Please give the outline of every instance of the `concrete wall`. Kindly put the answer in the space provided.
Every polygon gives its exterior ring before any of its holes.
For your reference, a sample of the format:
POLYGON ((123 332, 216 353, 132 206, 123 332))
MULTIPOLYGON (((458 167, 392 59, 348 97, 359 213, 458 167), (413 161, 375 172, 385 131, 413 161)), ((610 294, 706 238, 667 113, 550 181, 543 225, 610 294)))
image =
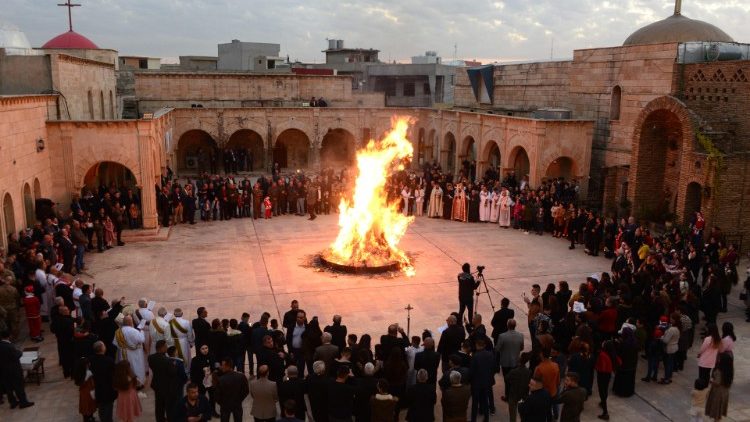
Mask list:
POLYGON ((234 40, 230 43, 218 44, 218 55, 217 70, 259 70, 256 60, 257 56, 279 56, 280 48, 280 44, 247 42, 242 42, 234 40))
POLYGON ((61 118, 71 120, 98 120, 111 119, 118 115, 116 100, 116 84, 115 69, 113 65, 60 54, 52 54, 51 59, 51 72, 53 83, 53 89, 61 92, 64 98, 60 98, 61 118))
POLYGON ((48 55, 30 56, 7 56, 0 52, 0 95, 10 95, 39 94, 45 91, 52 89, 52 82, 50 68, 50 59, 48 55))
POLYGON ((55 96, 31 95, 27 96, 0 97, 0 169, 0 241, 0 245, 6 247, 9 228, 16 232, 34 223, 27 218, 27 209, 33 216, 33 197, 37 196, 54 198, 52 190, 52 172, 48 134, 45 124, 50 108, 54 108, 55 96), (8 196, 12 205, 13 218, 11 222, 5 215, 3 204, 8 196), (24 200, 24 189, 28 184, 32 202, 30 209, 28 202, 24 200), (37 151, 37 142, 40 138, 45 141, 45 149, 37 151))
POLYGON ((119 66, 118 53, 116 50, 106 49, 37 49, 47 54, 62 54, 76 57, 88 60, 96 61, 112 65, 117 69, 119 66))

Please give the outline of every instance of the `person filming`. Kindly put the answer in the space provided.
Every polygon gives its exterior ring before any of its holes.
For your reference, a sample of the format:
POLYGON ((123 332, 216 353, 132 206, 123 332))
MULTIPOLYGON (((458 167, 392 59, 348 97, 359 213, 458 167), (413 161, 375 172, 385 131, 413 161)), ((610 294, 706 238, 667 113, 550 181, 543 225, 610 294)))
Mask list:
POLYGON ((474 306, 474 292, 479 286, 480 282, 475 280, 470 271, 471 266, 467 263, 462 264, 462 272, 457 275, 459 290, 459 321, 463 321, 464 310, 468 308, 468 317, 470 320, 473 316, 474 306))

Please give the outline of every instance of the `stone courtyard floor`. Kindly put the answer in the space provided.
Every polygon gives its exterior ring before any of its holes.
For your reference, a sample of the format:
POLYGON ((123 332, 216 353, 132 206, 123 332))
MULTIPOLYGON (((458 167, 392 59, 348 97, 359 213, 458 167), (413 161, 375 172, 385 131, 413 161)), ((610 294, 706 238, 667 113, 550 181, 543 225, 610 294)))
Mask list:
MULTIPOLYGON (((424 329, 436 331, 450 312, 457 309, 457 289, 455 276, 463 262, 485 265, 486 282, 496 307, 504 296, 509 298, 519 321, 519 330, 528 337, 522 293, 529 291, 531 285, 567 280, 574 289, 588 274, 609 270, 610 262, 604 258, 589 257, 580 250, 569 251, 565 242, 547 235, 540 237, 487 224, 468 224, 419 218, 411 227, 400 245, 414 256, 416 276, 409 278, 400 275, 368 277, 335 274, 311 267, 312 257, 332 242, 337 231, 336 215, 322 216, 312 222, 302 217, 288 216, 266 220, 239 219, 174 227, 167 242, 133 243, 104 253, 87 255, 88 270, 82 278, 103 288, 108 299, 124 295, 131 304, 143 296, 170 310, 180 306, 191 320, 197 306, 207 306, 209 318, 238 318, 243 311, 249 312, 254 322, 264 310, 277 319, 287 310, 292 299, 298 299, 310 317, 318 315, 323 325, 328 324, 333 314, 341 314, 351 333, 370 333, 376 340, 393 321, 406 326, 406 306, 411 303, 411 334, 419 334, 424 329)), ((611 421, 686 421, 692 385, 697 375, 697 345, 690 350, 685 371, 675 374, 673 384, 668 386, 637 381, 635 397, 624 399, 609 395, 611 421)), ((37 406, 23 410, 10 411, 7 404, 0 408, 0 420, 44 422, 80 420, 77 412, 78 392, 72 382, 63 380, 58 366, 53 335, 47 332, 41 351, 47 359, 47 374, 41 386, 27 385, 27 393, 37 406)), ((750 421, 750 365, 750 352, 744 348, 750 325, 744 322, 743 308, 737 299, 737 288, 730 297, 730 312, 721 315, 719 323, 733 321, 739 339, 735 349, 735 381, 730 394, 729 421, 750 421)), ((507 406, 499 400, 502 382, 499 377, 494 396, 498 410, 492 421, 507 421, 507 406)), ((586 404, 583 420, 596 421, 598 397, 596 392, 586 404)), ((143 401, 144 413, 142 420, 153 420, 153 392, 147 389, 148 398, 143 401)), ((492 313, 486 295, 479 299, 478 310, 488 321, 492 313)), ((646 361, 639 360, 638 379, 645 374, 646 361)), ((245 418, 249 420, 251 400, 245 400, 245 418)), ((744 263, 739 269, 744 276, 744 263)))

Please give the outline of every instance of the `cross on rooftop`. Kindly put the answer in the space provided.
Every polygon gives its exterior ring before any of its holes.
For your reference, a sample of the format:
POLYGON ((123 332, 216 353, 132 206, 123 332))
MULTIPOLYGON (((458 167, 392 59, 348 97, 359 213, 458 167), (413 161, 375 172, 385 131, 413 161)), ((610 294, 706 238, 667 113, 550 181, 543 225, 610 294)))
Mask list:
POLYGON ((81 6, 81 4, 75 4, 71 3, 71 0, 66 0, 66 3, 58 4, 56 6, 67 7, 68 9, 69 27, 69 31, 72 31, 72 8, 81 6))
POLYGON ((677 15, 681 15, 681 6, 682 0, 675 0, 675 5, 674 14, 677 15))

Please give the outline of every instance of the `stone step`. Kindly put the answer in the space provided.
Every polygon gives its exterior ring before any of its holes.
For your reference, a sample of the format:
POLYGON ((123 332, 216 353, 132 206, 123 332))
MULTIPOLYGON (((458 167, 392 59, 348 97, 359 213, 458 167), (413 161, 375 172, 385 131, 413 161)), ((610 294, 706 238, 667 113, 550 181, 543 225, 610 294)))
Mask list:
POLYGON ((166 228, 158 227, 153 229, 124 230, 122 233, 122 241, 126 243, 137 242, 143 242, 164 241, 168 240, 172 228, 166 228))

